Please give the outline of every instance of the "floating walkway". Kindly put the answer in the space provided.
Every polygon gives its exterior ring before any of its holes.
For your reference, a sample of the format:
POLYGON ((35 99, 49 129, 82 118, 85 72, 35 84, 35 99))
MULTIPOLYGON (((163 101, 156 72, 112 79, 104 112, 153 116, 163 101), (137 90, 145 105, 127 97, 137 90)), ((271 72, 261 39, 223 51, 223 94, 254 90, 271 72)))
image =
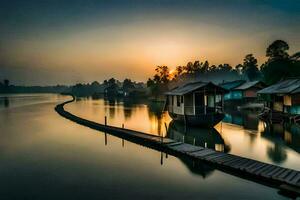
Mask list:
POLYGON ((110 134, 157 150, 162 151, 175 156, 185 156, 193 159, 202 161, 214 166, 216 168, 227 173, 250 180, 280 189, 284 195, 300 196, 300 172, 296 170, 285 168, 238 156, 213 150, 180 142, 167 138, 151 135, 136 131, 97 123, 89 120, 84 119, 72 114, 64 109, 64 105, 72 102, 76 99, 73 96, 73 99, 56 106, 55 109, 60 115, 68 119, 77 123, 99 131, 106 132, 110 134))

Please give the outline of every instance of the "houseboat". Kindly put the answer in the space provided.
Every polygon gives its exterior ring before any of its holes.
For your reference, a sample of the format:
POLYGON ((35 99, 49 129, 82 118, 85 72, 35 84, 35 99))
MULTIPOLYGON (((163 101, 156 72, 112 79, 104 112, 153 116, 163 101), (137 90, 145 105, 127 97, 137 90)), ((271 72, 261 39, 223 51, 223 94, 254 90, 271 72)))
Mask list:
POLYGON ((222 83, 221 86, 229 90, 229 93, 224 96, 225 103, 227 107, 235 106, 238 110, 262 110, 264 106, 262 102, 258 101, 257 95, 258 96, 257 92, 262 89, 266 86, 263 82, 259 81, 248 81, 248 82, 241 80, 237 80, 239 81, 228 82, 222 83))
POLYGON ((258 91, 260 98, 264 100, 265 104, 265 109, 260 115, 262 119, 266 119, 272 122, 282 122, 287 119, 293 121, 298 121, 300 118, 300 78, 292 78, 290 79, 282 80, 275 84, 258 91))
POLYGON ((173 120, 182 122, 189 125, 207 127, 212 127, 221 121, 224 117, 223 109, 224 101, 224 94, 228 91, 221 87, 210 82, 192 82, 186 84, 182 86, 177 87, 165 93, 167 97, 167 105, 166 107, 170 115, 173 120))

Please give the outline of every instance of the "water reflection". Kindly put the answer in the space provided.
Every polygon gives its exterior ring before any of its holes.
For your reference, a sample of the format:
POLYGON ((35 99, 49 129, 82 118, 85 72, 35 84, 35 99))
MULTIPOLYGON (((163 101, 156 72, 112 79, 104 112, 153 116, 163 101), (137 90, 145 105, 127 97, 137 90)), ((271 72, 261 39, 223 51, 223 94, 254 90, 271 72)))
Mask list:
POLYGON ((258 118, 258 113, 254 112, 244 112, 234 111, 232 112, 227 112, 224 117, 223 122, 229 123, 237 125, 242 126, 246 129, 253 130, 258 130, 259 119, 258 118))
POLYGON ((256 112, 235 112, 227 113, 224 121, 216 126, 215 129, 203 129, 195 127, 187 127, 177 122, 172 122, 167 112, 163 111, 164 104, 151 102, 144 99, 133 99, 135 100, 124 99, 82 98, 82 100, 71 104, 66 105, 66 109, 74 114, 87 119, 101 123, 104 123, 104 116, 107 116, 108 125, 120 127, 124 124, 125 128, 131 129, 155 135, 172 138, 180 141, 205 147, 234 154, 278 165, 299 170, 300 155, 299 157, 300 149, 300 133, 300 128, 294 125, 285 125, 285 129, 277 127, 272 128, 258 119, 256 112), (169 128, 167 132, 165 126, 165 122, 169 128))
POLYGON ((213 128, 209 129, 206 129, 198 127, 187 127, 183 124, 175 121, 172 121, 169 125, 168 133, 168 137, 177 141, 180 141, 191 144, 208 148, 216 150, 216 151, 227 152, 230 150, 230 145, 225 143, 225 141, 217 130, 213 128))
MULTIPOLYGON (((272 124, 260 121, 257 116, 257 113, 253 112, 232 112, 231 114, 227 113, 223 121, 227 123, 234 124, 242 127, 244 132, 249 131, 250 132, 246 132, 250 142, 253 145, 249 147, 254 149, 257 145, 257 151, 260 151, 260 153, 264 153, 261 151, 265 151, 265 155, 275 164, 281 165, 286 163, 291 153, 289 153, 290 149, 294 150, 295 152, 300 153, 300 126, 296 124, 272 124), (265 149, 260 147, 263 141, 265 149)), ((235 139, 232 137, 227 139, 232 142, 235 139)), ((222 135, 228 135, 229 129, 222 135)), ((241 145, 245 143, 245 139, 241 140, 241 145)), ((290 162, 294 162, 291 159, 290 162)))
POLYGON ((7 107, 5 108, 9 107, 9 98, 8 97, 4 97, 4 107, 7 107))
POLYGON ((263 131, 262 132, 262 137, 263 137, 274 142, 274 145, 277 146, 277 149, 281 148, 278 146, 281 146, 286 145, 294 150, 299 153, 300 153, 300 127, 296 124, 273 124, 265 123, 265 127, 263 131))

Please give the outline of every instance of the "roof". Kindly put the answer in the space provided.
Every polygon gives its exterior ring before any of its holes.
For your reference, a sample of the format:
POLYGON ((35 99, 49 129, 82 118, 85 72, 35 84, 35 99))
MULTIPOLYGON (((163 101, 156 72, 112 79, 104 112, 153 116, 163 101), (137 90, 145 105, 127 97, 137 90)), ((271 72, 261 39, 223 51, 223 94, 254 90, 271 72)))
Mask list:
POLYGON ((246 82, 243 84, 233 89, 236 90, 245 90, 250 88, 254 86, 259 83, 261 82, 259 81, 253 81, 249 82, 246 82))
POLYGON ((293 78, 295 79, 290 79, 284 80, 258 91, 259 94, 291 94, 300 93, 300 79, 298 78, 293 78))
POLYGON ((177 87, 165 93, 165 95, 183 95, 191 92, 201 88, 205 87, 209 85, 211 85, 222 90, 222 91, 226 91, 227 90, 219 86, 214 84, 211 82, 191 82, 181 86, 177 87))
POLYGON ((245 80, 238 80, 234 81, 226 82, 220 84, 220 86, 228 90, 235 89, 237 87, 238 87, 246 82, 245 80))

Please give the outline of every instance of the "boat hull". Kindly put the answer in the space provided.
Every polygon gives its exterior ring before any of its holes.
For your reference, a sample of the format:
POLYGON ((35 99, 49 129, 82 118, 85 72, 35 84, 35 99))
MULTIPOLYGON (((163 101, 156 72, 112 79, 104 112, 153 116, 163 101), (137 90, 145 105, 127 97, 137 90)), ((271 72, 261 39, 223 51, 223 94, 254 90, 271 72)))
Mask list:
POLYGON ((194 115, 182 115, 171 113, 169 111, 169 114, 174 121, 183 122, 181 123, 186 123, 187 125, 203 127, 213 127, 221 121, 224 117, 225 116, 224 113, 213 113, 194 115))

